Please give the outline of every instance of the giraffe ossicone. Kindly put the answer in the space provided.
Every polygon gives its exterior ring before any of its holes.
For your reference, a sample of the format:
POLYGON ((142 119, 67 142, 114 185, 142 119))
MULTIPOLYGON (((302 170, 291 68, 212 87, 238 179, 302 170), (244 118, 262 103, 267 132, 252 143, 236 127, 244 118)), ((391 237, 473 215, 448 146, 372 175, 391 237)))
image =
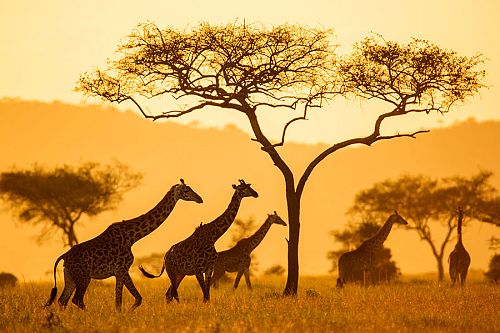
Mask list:
POLYGON ((170 214, 178 200, 193 201, 199 203, 203 202, 202 198, 181 180, 181 184, 174 185, 157 205, 145 214, 135 218, 112 224, 104 232, 92 239, 76 245, 58 258, 54 265, 54 286, 51 291, 50 297, 44 306, 50 306, 55 300, 57 293, 56 268, 60 260, 64 260, 64 278, 65 284, 64 289, 58 301, 61 306, 65 308, 73 293, 76 293, 71 301, 81 309, 85 309, 84 296, 91 279, 104 279, 112 276, 116 276, 115 305, 117 310, 121 311, 123 285, 133 296, 135 300, 132 310, 141 304, 142 298, 131 278, 128 271, 134 259, 131 249, 132 245, 140 239, 148 235, 162 224, 170 214))

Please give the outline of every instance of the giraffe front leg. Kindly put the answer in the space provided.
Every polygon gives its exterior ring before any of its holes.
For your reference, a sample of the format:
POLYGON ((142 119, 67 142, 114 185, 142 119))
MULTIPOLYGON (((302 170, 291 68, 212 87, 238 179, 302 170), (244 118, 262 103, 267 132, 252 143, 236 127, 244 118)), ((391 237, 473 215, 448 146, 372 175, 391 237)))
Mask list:
POLYGON ((249 270, 247 267, 244 272, 244 273, 246 284, 249 290, 252 290, 252 287, 250 279, 249 270))
POLYGON ((205 284, 207 299, 210 300, 210 295, 211 279, 213 275, 213 269, 214 268, 210 269, 205 273, 205 284))
POLYGON ((204 302, 208 302, 209 300, 209 296, 207 296, 205 285, 205 280, 204 282, 203 274, 202 273, 198 273, 195 275, 198 282, 202 290, 203 294, 203 300, 204 302))
POLYGON ((142 297, 136 288, 128 272, 127 272, 124 277, 124 284, 128 291, 132 294, 135 299, 135 301, 133 305, 130 309, 130 311, 132 311, 136 308, 141 305, 142 301, 142 297))
POLYGON ((233 288, 233 291, 237 289, 239 282, 243 274, 243 271, 238 271, 237 276, 236 276, 233 288))
POLYGON ((124 282, 124 278, 122 275, 118 275, 116 276, 115 295, 115 305, 116 311, 121 312, 122 300, 122 295, 124 282))

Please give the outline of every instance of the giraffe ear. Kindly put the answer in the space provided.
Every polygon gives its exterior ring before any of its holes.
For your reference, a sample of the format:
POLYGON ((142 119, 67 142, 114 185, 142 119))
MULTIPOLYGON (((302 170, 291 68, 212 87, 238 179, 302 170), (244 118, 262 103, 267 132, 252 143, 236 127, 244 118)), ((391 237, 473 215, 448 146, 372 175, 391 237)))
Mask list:
POLYGON ((181 178, 180 180, 181 184, 185 185, 184 179, 181 178))
POLYGON ((278 212, 274 211, 274 215, 277 215, 277 213, 278 212))
POLYGON ((234 190, 235 188, 236 190, 237 186, 233 184, 232 186, 234 190))

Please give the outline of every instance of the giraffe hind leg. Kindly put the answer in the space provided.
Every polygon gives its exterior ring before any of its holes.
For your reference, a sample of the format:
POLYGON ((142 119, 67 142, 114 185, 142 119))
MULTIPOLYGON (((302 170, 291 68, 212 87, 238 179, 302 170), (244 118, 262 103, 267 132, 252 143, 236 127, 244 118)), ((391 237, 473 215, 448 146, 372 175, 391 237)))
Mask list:
POLYGON ((76 286, 68 270, 64 268, 64 279, 65 285, 63 291, 60 296, 58 300, 59 305, 63 308, 67 307, 68 302, 76 288, 76 286))
POLYGON ((142 297, 136 288, 128 272, 124 277, 124 284, 127 289, 132 295, 135 299, 135 301, 133 305, 130 310, 132 311, 136 308, 141 305, 142 301, 142 297))
POLYGON ((76 288, 75 294, 72 300, 73 303, 83 310, 85 309, 84 298, 86 291, 90 282, 90 277, 88 276, 79 276, 74 279, 75 280, 76 288))

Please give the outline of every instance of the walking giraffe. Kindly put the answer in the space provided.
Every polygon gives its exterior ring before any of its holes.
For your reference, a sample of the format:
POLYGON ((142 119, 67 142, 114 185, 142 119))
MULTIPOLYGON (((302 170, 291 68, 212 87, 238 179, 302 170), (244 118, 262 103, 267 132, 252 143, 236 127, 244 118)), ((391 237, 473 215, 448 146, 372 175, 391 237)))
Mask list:
POLYGON ((250 280, 249 269, 251 261, 251 253, 262 241, 273 224, 276 224, 285 226, 287 225, 274 211, 274 214, 269 214, 262 226, 250 237, 242 239, 233 247, 225 251, 219 252, 215 262, 214 271, 212 279, 212 285, 217 288, 217 281, 227 272, 238 272, 234 283, 233 290, 237 289, 240 280, 243 274, 244 274, 247 287, 251 290, 252 288, 250 280))
POLYGON ((375 254, 382 249, 383 245, 389 234, 394 224, 408 225, 407 221, 402 218, 397 212, 394 212, 387 220, 384 224, 373 237, 365 241, 356 249, 341 255, 338 262, 339 274, 337 281, 337 287, 340 288, 351 278, 355 270, 361 270, 363 273, 363 282, 366 286, 366 274, 372 267, 374 260, 375 254))
POLYGON ((457 225, 458 240, 453 251, 450 254, 448 259, 449 263, 449 272, 452 282, 454 286, 458 278, 461 288, 465 283, 467 274, 471 259, 469 254, 466 250, 462 242, 462 233, 463 211, 459 207, 458 212, 458 227, 457 225))
POLYGON ((128 271, 134 259, 131 249, 133 244, 159 227, 170 214, 178 200, 194 201, 202 204, 202 198, 181 180, 181 184, 174 185, 157 205, 147 213, 136 218, 112 224, 103 233, 92 239, 76 245, 57 259, 54 265, 54 287, 51 292, 50 297, 45 306, 51 306, 57 294, 56 269, 60 260, 64 260, 64 276, 65 284, 64 289, 58 301, 61 306, 65 307, 71 295, 75 292, 72 302, 81 309, 85 309, 84 296, 91 279, 104 279, 112 276, 116 276, 116 294, 115 303, 117 311, 121 311, 123 284, 135 298, 131 311, 142 303, 142 298, 131 279, 128 271))
POLYGON ((195 275, 202 290, 205 303, 210 300, 210 283, 217 254, 215 247, 215 242, 223 235, 233 222, 238 211, 241 201, 245 197, 258 197, 257 192, 252 189, 250 185, 241 180, 239 185, 233 185, 235 191, 228 207, 220 216, 213 221, 205 225, 201 224, 188 238, 172 246, 166 253, 164 259, 164 263, 160 273, 156 276, 149 273, 142 267, 139 268, 145 276, 149 278, 155 278, 160 277, 165 270, 170 278, 171 284, 166 293, 167 302, 171 302, 174 298, 179 301, 177 289, 183 278, 187 275, 195 275))

